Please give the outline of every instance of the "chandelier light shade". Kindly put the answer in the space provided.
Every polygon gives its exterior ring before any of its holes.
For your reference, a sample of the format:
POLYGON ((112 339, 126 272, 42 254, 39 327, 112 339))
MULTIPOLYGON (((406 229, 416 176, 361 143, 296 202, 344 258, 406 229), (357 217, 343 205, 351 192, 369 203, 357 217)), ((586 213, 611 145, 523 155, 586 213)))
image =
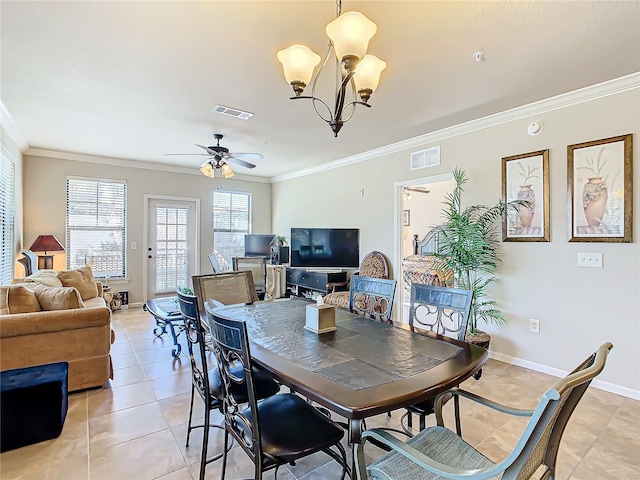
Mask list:
POLYGON ((215 176, 215 172, 214 168, 209 161, 200 167, 200 171, 206 176, 210 178, 214 178, 215 176))
POLYGON ((341 61, 349 57, 355 57, 359 60, 363 58, 367 51, 369 40, 373 37, 377 30, 377 25, 359 12, 351 11, 341 15, 326 26, 326 32, 333 44, 337 59, 341 61))
POLYGON ((277 58, 283 65, 284 73, 286 81, 292 85, 301 85, 300 93, 310 82, 315 68, 322 58, 304 45, 292 45, 286 49, 282 50, 277 53, 277 58))
POLYGON ((330 125, 336 137, 345 122, 352 118, 357 104, 370 108, 368 101, 372 93, 377 89, 381 73, 386 67, 386 63, 372 55, 366 55, 369 42, 377 30, 377 25, 361 13, 352 11, 341 14, 341 0, 336 1, 337 18, 326 26, 326 33, 330 39, 327 54, 317 70, 316 66, 320 63, 320 57, 307 47, 302 45, 294 45, 277 52, 277 58, 282 63, 286 80, 293 88, 295 95, 289 99, 308 99, 312 101, 314 109, 319 116, 330 125), (317 81, 333 52, 336 59, 336 98, 328 103, 317 97, 315 93, 317 81), (309 83, 313 84, 311 95, 301 95, 309 83), (335 105, 333 110, 329 105, 335 105), (350 91, 351 98, 347 99, 350 91))
POLYGON ((39 235, 29 249, 33 252, 43 252, 44 255, 38 255, 38 269, 53 269, 53 255, 46 254, 49 252, 61 252, 66 251, 54 235, 47 234, 45 235, 39 235))
POLYGON ((210 178, 215 178, 216 171, 219 171, 221 175, 225 178, 232 178, 235 174, 230 166, 225 162, 221 160, 213 159, 203 164, 200 168, 202 174, 210 178))

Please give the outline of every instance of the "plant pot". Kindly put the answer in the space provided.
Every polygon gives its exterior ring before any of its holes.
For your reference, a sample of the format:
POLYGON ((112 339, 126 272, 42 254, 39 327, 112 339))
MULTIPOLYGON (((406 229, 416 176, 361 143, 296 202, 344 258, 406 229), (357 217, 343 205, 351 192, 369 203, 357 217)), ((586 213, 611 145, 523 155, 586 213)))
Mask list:
POLYGON ((479 330, 474 334, 470 334, 472 333, 467 332, 465 336, 465 340, 467 343, 471 343, 479 346, 488 350, 491 336, 487 333, 479 330))
POLYGON ((517 199, 527 201, 531 204, 529 208, 522 207, 518 209, 518 214, 521 226, 524 227, 529 227, 531 226, 535 211, 535 193, 531 186, 532 185, 522 185, 517 195, 517 199))
POLYGON ((608 194, 606 185, 604 182, 602 177, 593 177, 588 179, 588 181, 583 188, 582 199, 586 220, 589 226, 597 226, 602 224, 602 220, 605 212, 608 194))

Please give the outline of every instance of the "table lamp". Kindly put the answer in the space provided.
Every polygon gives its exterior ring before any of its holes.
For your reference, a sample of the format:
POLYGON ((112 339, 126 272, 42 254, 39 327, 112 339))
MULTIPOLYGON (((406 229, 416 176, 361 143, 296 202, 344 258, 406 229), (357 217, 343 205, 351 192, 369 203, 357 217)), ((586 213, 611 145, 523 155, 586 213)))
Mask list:
POLYGON ((53 255, 48 254, 48 252, 58 252, 65 251, 64 247, 59 242, 54 235, 47 234, 49 235, 39 235, 29 249, 33 252, 44 252, 44 255, 38 255, 38 269, 53 269, 53 255))

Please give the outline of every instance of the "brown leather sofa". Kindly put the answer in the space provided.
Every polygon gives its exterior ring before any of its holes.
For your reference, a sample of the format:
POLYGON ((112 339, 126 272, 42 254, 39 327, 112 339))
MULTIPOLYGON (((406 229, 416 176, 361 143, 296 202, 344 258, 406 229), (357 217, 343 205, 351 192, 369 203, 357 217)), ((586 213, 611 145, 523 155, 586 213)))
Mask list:
MULTIPOLYGON (((96 297, 77 300, 78 308, 32 311, 24 312, 38 307, 26 307, 16 300, 10 301, 9 296, 27 295, 25 288, 33 290, 39 279, 32 280, 28 278, 14 280, 10 286, 0 286, 0 371, 64 361, 69 362, 69 392, 94 387, 103 386, 112 375, 110 347, 115 339, 115 334, 111 329, 111 313, 102 296, 102 285, 95 281, 96 297), (11 310, 9 303, 13 303, 11 310)), ((47 303, 40 300, 41 305, 47 303)), ((65 293, 70 293, 68 287, 65 293)))

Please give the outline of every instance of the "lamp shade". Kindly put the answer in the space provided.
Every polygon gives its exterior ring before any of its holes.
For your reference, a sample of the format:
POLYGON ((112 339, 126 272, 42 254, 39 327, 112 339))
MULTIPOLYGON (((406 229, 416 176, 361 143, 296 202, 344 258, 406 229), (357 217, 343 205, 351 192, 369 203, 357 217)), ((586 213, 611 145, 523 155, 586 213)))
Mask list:
POLYGON ((49 235, 39 235, 33 243, 30 248, 31 251, 36 252, 56 252, 65 251, 64 247, 59 242, 54 235, 47 234, 49 235))
POLYGON ((286 80, 290 84, 297 82, 307 85, 311 80, 315 66, 320 62, 321 57, 304 45, 293 45, 277 52, 277 58, 282 63, 286 80))
POLYGON ((213 167, 210 162, 207 162, 200 167, 200 171, 206 176, 210 178, 214 178, 215 174, 214 168, 213 167))
POLYGON ((360 60, 365 56, 368 46, 369 41, 377 31, 377 25, 362 14, 358 12, 353 11, 344 13, 327 25, 326 32, 333 44, 337 58, 341 61, 347 56, 354 55, 360 60))
POLYGON ((387 64, 382 60, 373 55, 365 55, 358 65, 354 77, 357 92, 358 91, 369 89, 373 92, 377 89, 381 73, 385 69, 387 64))
POLYGON ((224 163, 221 167, 221 172, 224 178, 230 178, 234 176, 235 175, 232 169, 228 164, 224 163))

